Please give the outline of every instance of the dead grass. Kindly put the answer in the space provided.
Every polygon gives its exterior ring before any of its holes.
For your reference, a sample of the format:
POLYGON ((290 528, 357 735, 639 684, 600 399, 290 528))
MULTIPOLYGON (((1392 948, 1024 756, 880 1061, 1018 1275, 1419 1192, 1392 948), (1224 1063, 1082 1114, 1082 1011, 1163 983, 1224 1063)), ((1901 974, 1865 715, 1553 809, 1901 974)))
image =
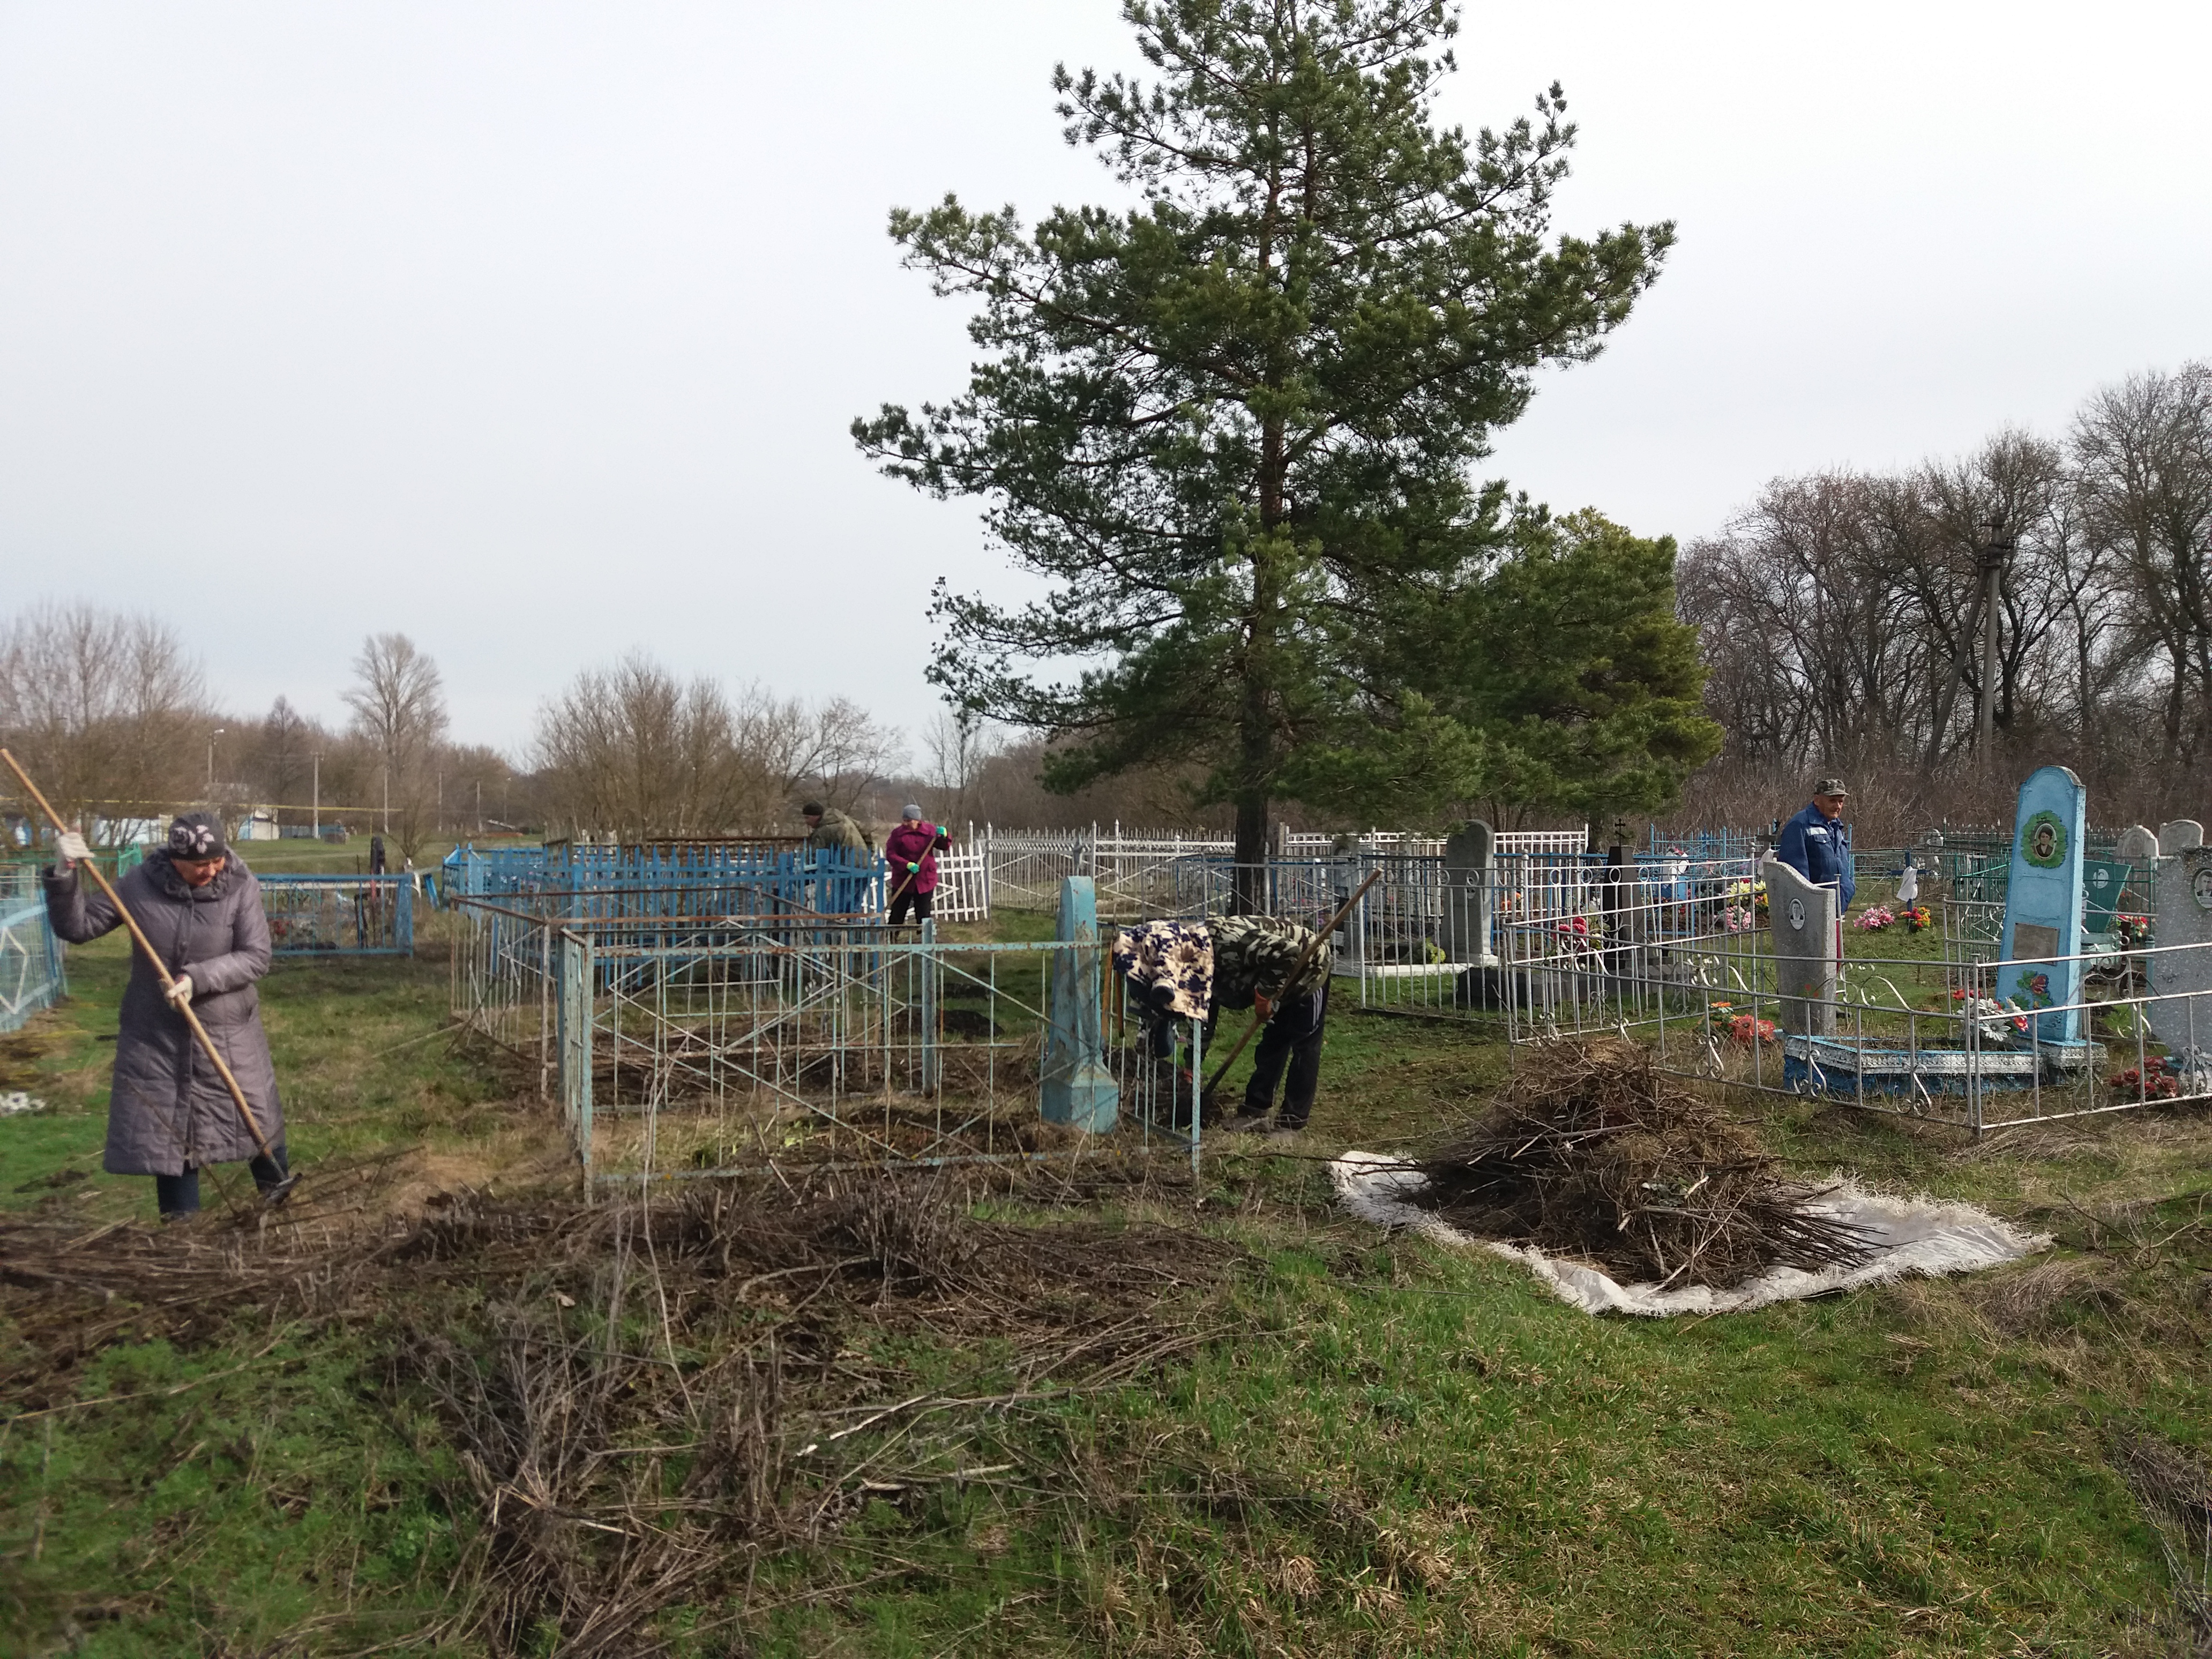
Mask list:
POLYGON ((1465 1231, 1595 1261, 1622 1279, 1729 1287, 1778 1264, 1813 1272, 1866 1260, 1872 1246, 1859 1231, 1807 1208, 1818 1189, 1787 1178, 1750 1128, 1727 1115, 1705 1097, 1656 1072, 1650 1050, 1624 1040, 1548 1042, 1530 1051, 1493 1110, 1443 1147, 1415 1161, 1426 1185, 1408 1196, 1465 1231))
POLYGON ((0 1314, 44 1362, 10 1376, 4 1393, 19 1412, 71 1407, 75 1372, 104 1343, 158 1334, 186 1346, 223 1339, 243 1322, 351 1324, 379 1346, 387 1409, 410 1401, 439 1425, 447 1512, 478 1517, 455 1571, 447 1610, 419 1641, 481 1644, 492 1654, 629 1655, 661 1651, 655 1620, 679 1603, 737 1624, 764 1556, 827 1538, 873 1503, 899 1504, 1010 1466, 988 1449, 1012 1420, 1137 1376, 1209 1337, 1200 1310, 1164 1305, 1216 1279, 1239 1253, 1186 1231, 1085 1222, 1032 1227, 974 1219, 945 1185, 878 1176, 750 1186, 720 1181, 632 1204, 499 1200, 463 1188, 413 1221, 360 1200, 407 1179, 397 1158, 361 1166, 294 1214, 254 1211, 188 1227, 74 1230, 39 1217, 0 1218, 0 1314), (877 1361, 854 1334, 858 1327, 993 1349, 986 1372, 916 1384, 906 1366, 877 1361))

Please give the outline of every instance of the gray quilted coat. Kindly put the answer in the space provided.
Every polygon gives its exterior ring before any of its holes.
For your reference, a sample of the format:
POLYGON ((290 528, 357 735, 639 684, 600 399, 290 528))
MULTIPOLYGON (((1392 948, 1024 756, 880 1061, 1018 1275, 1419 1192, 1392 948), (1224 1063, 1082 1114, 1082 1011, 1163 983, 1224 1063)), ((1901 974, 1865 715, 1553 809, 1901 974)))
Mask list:
MULTIPOLYGON (((209 884, 191 890, 175 873, 166 852, 155 852, 117 884, 121 896, 173 973, 189 972, 194 983, 193 1008, 239 1082, 270 1146, 283 1139, 282 1109, 267 1038, 259 1018, 256 982, 271 966, 270 938, 256 878, 234 853, 209 884)), ((134 944, 131 975, 122 1001, 103 1169, 112 1175, 179 1174, 185 1167, 252 1158, 258 1149, 222 1079, 192 1037, 182 1015, 167 1004, 155 971, 134 944)), ((45 877, 46 903, 56 934, 74 945, 89 942, 123 925, 106 894, 73 867, 67 874, 45 877)))

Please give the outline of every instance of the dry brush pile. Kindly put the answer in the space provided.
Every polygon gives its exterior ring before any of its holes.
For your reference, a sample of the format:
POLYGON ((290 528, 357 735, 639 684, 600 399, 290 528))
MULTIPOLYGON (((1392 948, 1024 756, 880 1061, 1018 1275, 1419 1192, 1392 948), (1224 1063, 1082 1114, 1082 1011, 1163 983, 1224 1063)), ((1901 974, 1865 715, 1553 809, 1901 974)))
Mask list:
POLYGON ((0 1307, 15 1343, 46 1363, 16 1369, 4 1391, 15 1411, 70 1400, 76 1363, 104 1341, 160 1334, 191 1344, 235 1328, 240 1317, 348 1322, 372 1338, 378 1391, 396 1420, 422 1424, 463 1547, 441 1620, 422 1639, 477 1642, 495 1654, 629 1655, 663 1650, 663 1619, 675 1607, 708 1608, 732 1636, 763 1606, 755 1576, 779 1553, 825 1537, 877 1499, 909 1509, 964 1481, 1022 1479, 1021 1425, 1076 1394, 1113 1387, 1207 1340, 1202 1309, 1162 1304, 1218 1278, 1237 1253, 1183 1229, 1066 1221, 1032 1226, 976 1219, 939 1188, 872 1175, 801 1184, 704 1182, 649 1203, 493 1202, 465 1194, 425 1220, 338 1230, 313 1211, 163 1231, 131 1225, 77 1236, 36 1218, 0 1218, 0 1307), (933 1343, 948 1367, 928 1383, 882 1352, 884 1337, 933 1343))
POLYGON ((1595 1261, 1619 1281, 1731 1287, 1778 1264, 1814 1272, 1865 1261, 1871 1248, 1863 1232, 1808 1206, 1824 1191, 1788 1178, 1748 1128, 1654 1068, 1649 1052, 1632 1042, 1547 1042, 1526 1054, 1502 1100, 1486 1116, 1416 1164, 1426 1184, 1407 1196, 1469 1234, 1536 1246, 1552 1254, 1595 1261))

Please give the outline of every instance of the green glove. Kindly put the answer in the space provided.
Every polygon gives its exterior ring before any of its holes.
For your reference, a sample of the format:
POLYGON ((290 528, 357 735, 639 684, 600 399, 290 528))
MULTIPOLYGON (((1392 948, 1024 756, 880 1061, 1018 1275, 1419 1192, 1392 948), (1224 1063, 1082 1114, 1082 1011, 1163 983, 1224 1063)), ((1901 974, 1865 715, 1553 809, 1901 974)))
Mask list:
POLYGON ((918 862, 910 862, 907 866, 908 872, 912 873, 918 873, 920 868, 918 862))

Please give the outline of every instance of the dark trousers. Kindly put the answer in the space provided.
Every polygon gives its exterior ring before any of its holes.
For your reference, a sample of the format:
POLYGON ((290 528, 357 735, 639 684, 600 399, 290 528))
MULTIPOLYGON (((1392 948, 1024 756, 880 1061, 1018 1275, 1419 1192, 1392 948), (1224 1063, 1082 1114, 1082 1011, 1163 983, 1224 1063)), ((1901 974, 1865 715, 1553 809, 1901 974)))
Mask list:
MULTIPOLYGON (((155 1175, 159 1212, 164 1216, 197 1213, 201 1208, 198 1168, 187 1165, 179 1175, 155 1175)), ((273 1158, 256 1154, 248 1164, 258 1190, 265 1192, 283 1182, 287 1172, 286 1149, 281 1142, 272 1148, 273 1158)))
POLYGON ((1324 986, 1279 1006, 1261 1031, 1253 1071, 1244 1094, 1244 1110, 1249 1114, 1265 1114, 1269 1109, 1287 1062, 1288 1076, 1278 1123, 1284 1127, 1302 1127, 1310 1116, 1317 1091, 1329 988, 1324 986))
POLYGON ((891 900, 888 916, 889 925, 896 927, 903 924, 910 908, 915 922, 930 920, 933 913, 933 892, 917 892, 910 885, 891 900))

